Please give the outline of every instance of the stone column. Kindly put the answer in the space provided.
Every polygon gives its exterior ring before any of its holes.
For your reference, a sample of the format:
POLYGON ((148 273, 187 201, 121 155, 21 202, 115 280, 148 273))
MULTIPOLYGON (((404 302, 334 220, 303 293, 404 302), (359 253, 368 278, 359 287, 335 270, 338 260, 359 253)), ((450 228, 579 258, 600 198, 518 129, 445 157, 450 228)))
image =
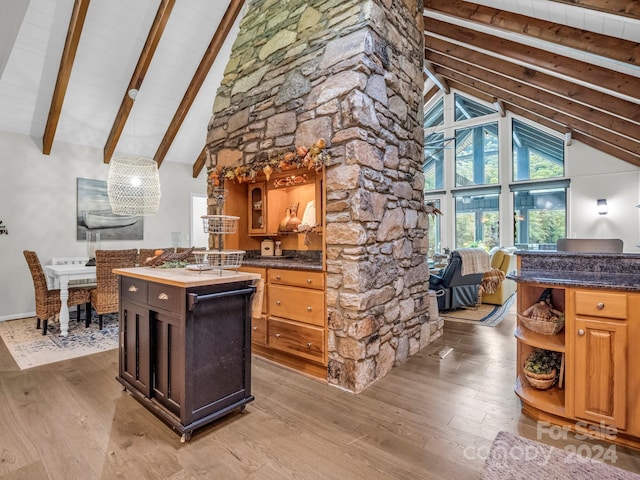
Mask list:
POLYGON ((309 146, 324 137, 332 158, 326 166, 326 223, 329 383, 358 393, 429 343, 439 332, 438 325, 428 321, 428 267, 426 262, 428 222, 424 207, 422 163, 423 159, 423 38, 422 1, 362 0, 256 0, 250 3, 215 102, 208 138, 209 171, 217 165, 249 165, 260 156, 299 146, 309 146))

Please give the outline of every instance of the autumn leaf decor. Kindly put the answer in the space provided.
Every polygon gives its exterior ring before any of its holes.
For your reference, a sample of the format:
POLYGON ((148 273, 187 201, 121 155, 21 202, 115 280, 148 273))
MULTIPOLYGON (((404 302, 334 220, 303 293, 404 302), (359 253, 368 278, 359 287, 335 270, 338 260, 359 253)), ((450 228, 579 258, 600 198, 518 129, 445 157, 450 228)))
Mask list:
POLYGON ((295 152, 289 152, 272 157, 264 161, 235 167, 218 167, 209 173, 209 182, 218 187, 223 181, 228 180, 235 181, 239 183, 248 183, 254 181, 260 173, 263 173, 268 181, 273 173, 302 168, 315 169, 318 173, 329 158, 329 154, 326 150, 326 141, 322 138, 309 148, 302 146, 297 147, 295 152))

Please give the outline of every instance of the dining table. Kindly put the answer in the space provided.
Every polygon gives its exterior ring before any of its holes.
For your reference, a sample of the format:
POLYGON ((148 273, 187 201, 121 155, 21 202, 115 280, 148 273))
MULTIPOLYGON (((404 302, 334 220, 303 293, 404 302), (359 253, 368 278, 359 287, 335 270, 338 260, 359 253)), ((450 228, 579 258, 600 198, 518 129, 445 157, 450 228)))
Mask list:
POLYGON ((72 280, 82 280, 95 281, 96 277, 96 265, 90 266, 82 264, 59 264, 55 265, 45 265, 44 270, 47 278, 49 289, 59 287, 60 292, 61 308, 59 313, 60 331, 60 335, 64 337, 68 336, 69 318, 69 313, 67 303, 69 296, 69 282, 72 280))

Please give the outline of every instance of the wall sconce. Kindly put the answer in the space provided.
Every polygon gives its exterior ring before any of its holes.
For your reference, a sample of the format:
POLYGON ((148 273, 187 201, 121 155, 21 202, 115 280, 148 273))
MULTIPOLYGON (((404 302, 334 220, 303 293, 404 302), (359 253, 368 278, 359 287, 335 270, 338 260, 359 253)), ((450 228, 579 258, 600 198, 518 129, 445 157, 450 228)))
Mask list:
POLYGON ((597 203, 598 214, 602 215, 606 215, 608 212, 608 207, 606 199, 599 199, 598 198, 597 203))

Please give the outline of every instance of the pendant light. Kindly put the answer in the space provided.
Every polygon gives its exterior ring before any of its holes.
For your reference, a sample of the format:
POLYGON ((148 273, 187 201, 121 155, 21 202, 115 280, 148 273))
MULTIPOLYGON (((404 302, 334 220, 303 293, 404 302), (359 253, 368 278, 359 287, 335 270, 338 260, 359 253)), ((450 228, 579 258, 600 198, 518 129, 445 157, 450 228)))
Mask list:
MULTIPOLYGON (((157 163, 153 159, 131 155, 118 155, 111 158, 107 187, 109 200, 114 214, 135 216, 152 215, 158 212, 161 196, 159 176, 157 163)), ((132 88, 127 94, 135 101, 138 91, 132 88)))

